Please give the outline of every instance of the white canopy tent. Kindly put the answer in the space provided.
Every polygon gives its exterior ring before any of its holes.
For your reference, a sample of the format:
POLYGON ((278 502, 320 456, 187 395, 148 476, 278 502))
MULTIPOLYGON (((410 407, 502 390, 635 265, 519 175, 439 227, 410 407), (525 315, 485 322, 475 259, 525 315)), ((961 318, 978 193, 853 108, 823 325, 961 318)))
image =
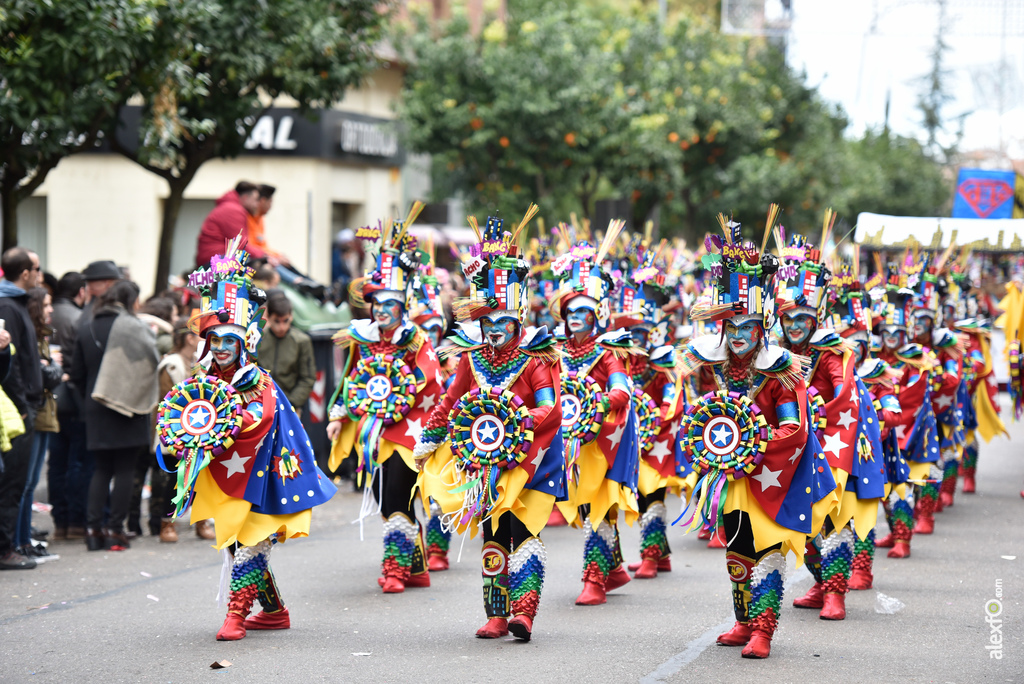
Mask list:
POLYGON ((960 247, 969 248, 976 252, 1024 252, 1024 219, 972 219, 937 217, 913 217, 891 216, 864 212, 859 214, 855 234, 855 242, 869 249, 879 249, 911 247, 922 247, 926 249, 944 249, 954 242, 960 247))

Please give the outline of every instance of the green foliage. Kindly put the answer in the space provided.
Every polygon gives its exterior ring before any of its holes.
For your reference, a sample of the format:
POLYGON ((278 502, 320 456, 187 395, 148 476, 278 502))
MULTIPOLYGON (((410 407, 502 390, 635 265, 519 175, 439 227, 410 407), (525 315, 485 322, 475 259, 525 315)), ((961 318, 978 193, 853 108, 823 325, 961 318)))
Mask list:
POLYGON ((900 213, 931 212, 948 191, 937 164, 910 140, 869 135, 860 141, 846 138, 847 119, 840 109, 824 101, 773 47, 760 41, 721 35, 711 24, 682 11, 665 28, 657 25, 652 8, 613 11, 598 3, 517 2, 506 25, 493 23, 478 37, 471 36, 463 19, 433 28, 422 21, 405 42, 411 63, 401 108, 411 148, 433 154, 437 197, 461 193, 473 211, 515 210, 534 199, 551 218, 564 219, 571 210, 592 215, 594 199, 622 196, 633 201, 635 224, 659 211, 662 231, 697 238, 716 227, 715 214, 732 213, 755 234, 771 201, 783 205, 783 222, 793 230, 819 226, 823 210, 830 205, 852 221, 858 211, 900 207, 900 213))
POLYGON ((5 247, 11 246, 17 238, 15 205, 33 192, 63 157, 93 146, 103 130, 115 119, 118 107, 127 100, 141 72, 167 63, 154 60, 152 46, 159 41, 161 0, 62 0, 53 3, 40 0, 9 0, 0 6, 0 191, 3 195, 5 247))

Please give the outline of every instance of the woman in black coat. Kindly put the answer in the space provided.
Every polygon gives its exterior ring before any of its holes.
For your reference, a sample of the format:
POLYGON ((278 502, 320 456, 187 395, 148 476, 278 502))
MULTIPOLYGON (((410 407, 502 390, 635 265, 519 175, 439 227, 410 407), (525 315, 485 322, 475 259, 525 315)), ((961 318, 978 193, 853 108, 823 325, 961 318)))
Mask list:
POLYGON ((83 418, 86 428, 86 446, 93 456, 96 465, 88 495, 86 544, 90 550, 125 550, 130 546, 124 530, 124 523, 129 510, 136 460, 147 452, 150 435, 150 417, 146 415, 126 415, 108 408, 94 398, 97 380, 114 323, 122 316, 130 316, 138 325, 131 328, 144 349, 151 348, 155 366, 157 355, 155 338, 145 325, 134 319, 139 293, 138 285, 130 281, 119 281, 94 304, 91 314, 83 315, 79 321, 70 377, 83 402, 83 418), (109 495, 109 516, 107 529, 102 528, 104 511, 109 495))

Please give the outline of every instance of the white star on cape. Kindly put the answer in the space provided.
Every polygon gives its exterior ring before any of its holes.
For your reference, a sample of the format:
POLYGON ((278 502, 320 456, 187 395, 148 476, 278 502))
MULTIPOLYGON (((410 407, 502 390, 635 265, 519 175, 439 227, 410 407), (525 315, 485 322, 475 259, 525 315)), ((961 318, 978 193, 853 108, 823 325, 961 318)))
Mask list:
POLYGON ((859 407, 860 399, 861 399, 860 395, 860 391, 853 391, 851 394, 851 401, 855 406, 859 407))
POLYGON ((753 476, 753 479, 761 483, 762 491, 772 487, 781 487, 779 480, 779 475, 783 472, 782 469, 777 471, 773 471, 762 465, 761 472, 757 475, 753 476))
POLYGON ((654 444, 650 453, 651 456, 657 459, 659 463, 664 464, 666 458, 670 456, 671 452, 666 442, 658 439, 654 444))
POLYGON ((418 440, 423 430, 422 423, 422 417, 414 420, 408 418, 405 422, 407 427, 406 431, 406 435, 418 440))
POLYGON ((719 446, 723 446, 727 444, 732 434, 730 430, 723 425, 722 425, 717 429, 712 432, 712 441, 719 446))
POLYGON ((195 427, 201 427, 205 425, 208 419, 209 413, 205 408, 200 407, 191 413, 189 417, 190 426, 195 427))
POLYGON ((539 449, 536 456, 532 459, 531 464, 534 468, 536 470, 542 462, 546 454, 550 449, 550 445, 547 447, 543 447, 539 449))
POLYGON ((232 458, 221 462, 227 469, 226 477, 230 477, 237 473, 243 473, 244 475, 246 462, 252 458, 251 456, 242 457, 238 452, 234 452, 232 458))
POLYGON ((497 429, 492 422, 485 422, 479 431, 483 438, 489 443, 494 441, 497 429))
POLYGON ((436 395, 431 394, 423 397, 420 403, 419 408, 425 411, 429 411, 433 407, 436 405, 436 395))
POLYGON ((618 446, 621 441, 623 433, 625 429, 625 423, 618 426, 608 438, 611 444, 612 448, 617 450, 618 446))
POLYGON ((431 360, 436 361, 437 359, 436 353, 431 349, 426 352, 427 357, 431 360))
POLYGON ((895 429, 897 435, 899 439, 903 439, 905 437, 906 425, 898 425, 895 429))
POLYGON ((442 387, 444 386, 444 380, 442 375, 439 369, 438 368, 435 375, 435 379, 438 385, 442 387))
POLYGON ((846 429, 852 424, 857 423, 857 419, 853 418, 852 414, 852 410, 849 410, 841 412, 840 417, 837 423, 841 428, 846 429))
POLYGON ((795 463, 798 458, 799 458, 804 451, 800 448, 796 448, 793 454, 788 460, 790 464, 795 463))
POLYGON ((841 450, 849 446, 849 445, 842 441, 838 432, 831 435, 827 434, 825 436, 825 443, 823 447, 823 451, 831 451, 838 459, 841 450))
POLYGON ((936 406, 942 409, 949 408, 952 404, 954 400, 954 397, 949 395, 938 397, 935 402, 936 406))

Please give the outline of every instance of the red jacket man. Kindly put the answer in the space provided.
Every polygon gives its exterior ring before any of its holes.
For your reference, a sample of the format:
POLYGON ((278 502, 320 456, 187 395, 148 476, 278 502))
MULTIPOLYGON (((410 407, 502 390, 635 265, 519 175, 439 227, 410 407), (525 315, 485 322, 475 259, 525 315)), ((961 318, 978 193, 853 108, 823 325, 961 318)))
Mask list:
MULTIPOLYGON (((250 216, 255 216, 259 194, 258 185, 242 181, 237 184, 235 189, 226 193, 218 199, 215 207, 208 215, 202 225, 198 240, 196 259, 197 266, 209 266, 212 257, 223 252, 226 240, 232 239, 241 233, 247 236, 247 222, 250 216)), ((265 255, 259 250, 249 249, 250 255, 254 258, 261 258, 265 255)), ((246 242, 243 238, 241 248, 246 248, 246 242)))

